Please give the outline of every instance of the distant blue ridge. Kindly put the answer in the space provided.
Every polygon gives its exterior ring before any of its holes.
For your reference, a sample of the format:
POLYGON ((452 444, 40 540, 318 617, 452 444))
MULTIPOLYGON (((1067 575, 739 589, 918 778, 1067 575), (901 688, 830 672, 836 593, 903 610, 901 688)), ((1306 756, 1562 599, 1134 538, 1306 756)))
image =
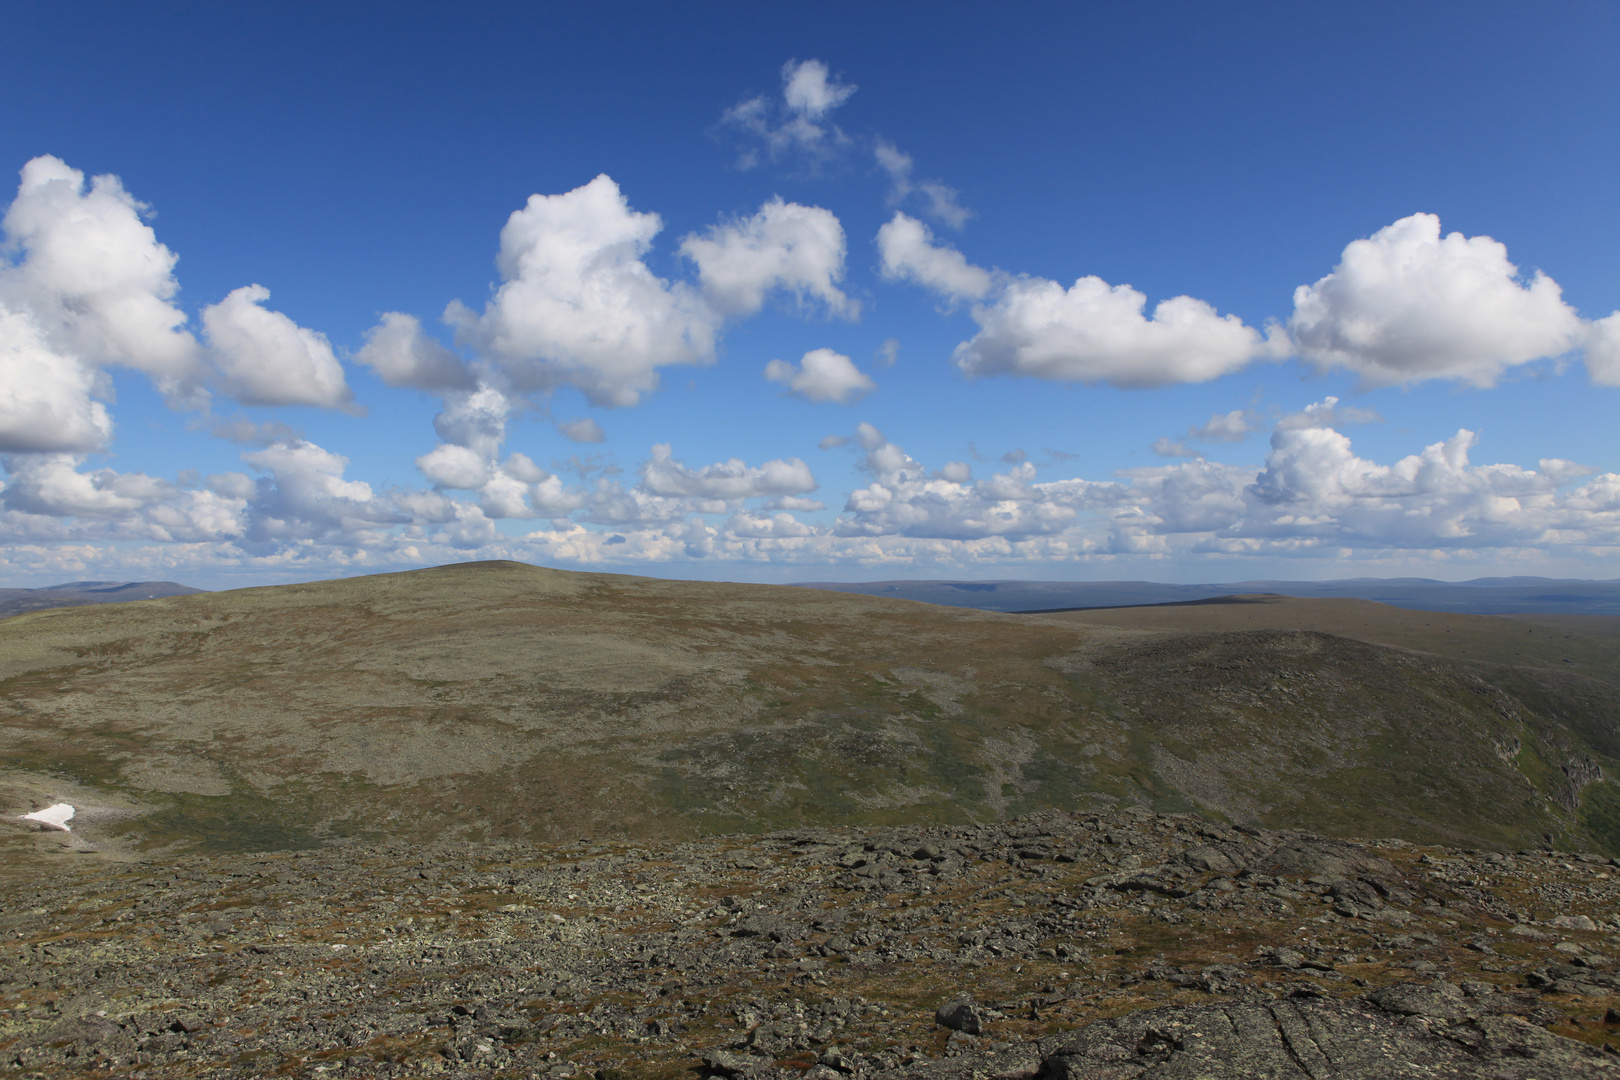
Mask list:
POLYGON ((1620 616, 1620 580, 1555 579, 1531 577, 1500 577, 1451 582, 1417 578, 1384 579, 1364 578, 1323 581, 1249 581, 1221 584, 1176 585, 1142 581, 1057 582, 1009 579, 993 581, 907 580, 867 582, 800 582, 797 586, 1004 612, 1030 612, 1177 603, 1245 593, 1269 593, 1306 598, 1352 598, 1369 600, 1407 609, 1470 614, 1562 614, 1620 616))
POLYGON ((0 589, 0 618, 56 607, 78 606, 187 595, 205 591, 170 581, 119 582, 105 581, 78 581, 30 589, 0 589))

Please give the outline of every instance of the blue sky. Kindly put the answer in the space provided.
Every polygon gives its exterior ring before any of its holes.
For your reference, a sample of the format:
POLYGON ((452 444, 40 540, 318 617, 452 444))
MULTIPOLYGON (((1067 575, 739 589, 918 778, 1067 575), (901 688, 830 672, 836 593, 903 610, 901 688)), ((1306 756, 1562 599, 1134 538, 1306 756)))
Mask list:
POLYGON ((1620 262, 1619 17, 1611 5, 1026 5, 1009 12, 935 5, 821 5, 798 14, 759 5, 66 5, 10 8, 0 84, 0 162, 10 174, 0 293, 0 584, 162 577, 218 588, 504 556, 570 568, 758 581, 924 577, 1228 581, 1263 577, 1620 575, 1620 262))

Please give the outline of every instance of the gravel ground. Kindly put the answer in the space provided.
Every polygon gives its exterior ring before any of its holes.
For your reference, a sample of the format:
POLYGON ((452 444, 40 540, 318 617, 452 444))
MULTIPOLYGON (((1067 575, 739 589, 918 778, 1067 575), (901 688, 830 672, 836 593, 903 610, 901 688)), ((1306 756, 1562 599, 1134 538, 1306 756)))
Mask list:
POLYGON ((1620 950, 1620 872, 1607 858, 1536 851, 1491 853, 1230 827, 1191 816, 1128 811, 1098 815, 1053 812, 983 827, 817 829, 654 846, 621 843, 344 846, 309 851, 117 861, 43 841, 0 880, 0 1073, 21 1076, 256 1077, 260 1076, 699 1077, 1125 1078, 1148 1077, 1620 1076, 1620 977, 1608 956, 1620 950))

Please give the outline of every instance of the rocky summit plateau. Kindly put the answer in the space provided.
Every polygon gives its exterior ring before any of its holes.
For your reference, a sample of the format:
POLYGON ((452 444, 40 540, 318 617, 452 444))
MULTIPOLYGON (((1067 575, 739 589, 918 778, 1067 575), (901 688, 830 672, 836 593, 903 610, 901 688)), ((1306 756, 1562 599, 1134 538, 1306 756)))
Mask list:
POLYGON ((8 875, 0 889, 0 1063, 26 1076, 658 1077, 971 1079, 1482 1077, 1549 1080, 1620 1076, 1611 1041, 1620 1030, 1620 869, 1599 854, 1463 851, 1394 840, 1361 843, 1132 808, 1098 814, 1053 811, 983 826, 816 828, 668 843, 502 841, 372 845, 238 855, 189 854, 133 863, 65 855, 8 875))
POLYGON ((336 581, 27 612, 0 624, 0 1071, 19 1076, 406 1076, 787 1078, 1564 1077, 1620 1076, 1620 813, 1620 631, 1600 616, 1486 616, 1403 610, 1356 599, 1237 595, 1189 605, 1010 615, 806 588, 677 582, 488 562, 336 581))

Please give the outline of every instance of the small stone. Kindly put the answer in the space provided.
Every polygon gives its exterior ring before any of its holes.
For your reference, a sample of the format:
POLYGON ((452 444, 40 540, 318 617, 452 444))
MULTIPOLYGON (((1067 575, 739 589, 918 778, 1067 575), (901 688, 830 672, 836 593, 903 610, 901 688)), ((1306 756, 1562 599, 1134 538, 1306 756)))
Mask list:
POLYGON ((1560 928, 1590 931, 1598 929, 1596 923, 1586 915, 1561 915, 1551 920, 1552 925, 1560 928))

